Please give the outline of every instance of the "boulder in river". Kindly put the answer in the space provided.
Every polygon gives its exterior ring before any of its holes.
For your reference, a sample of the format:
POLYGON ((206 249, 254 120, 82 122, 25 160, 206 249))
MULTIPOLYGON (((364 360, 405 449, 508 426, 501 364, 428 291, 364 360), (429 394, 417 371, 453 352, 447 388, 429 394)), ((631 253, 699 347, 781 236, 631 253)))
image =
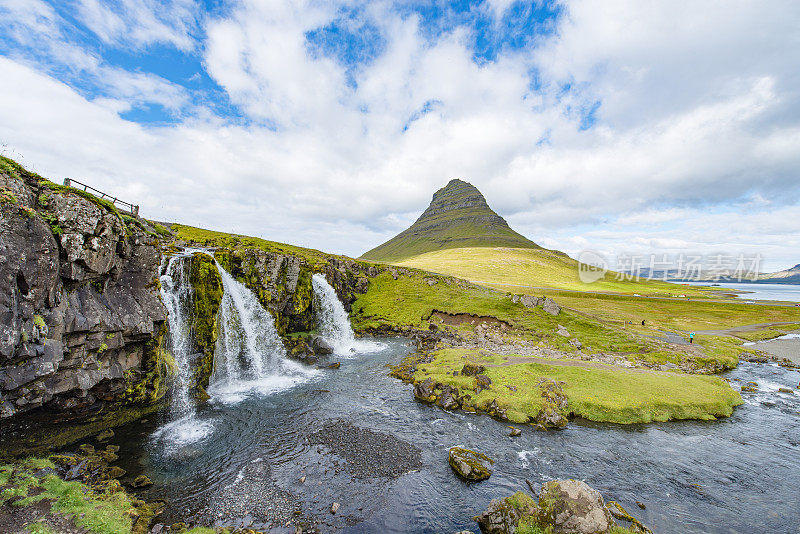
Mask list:
POLYGON ((546 522, 553 527, 554 533, 595 534, 604 534, 610 531, 614 523, 602 497, 600 493, 581 481, 571 479, 567 480, 554 480, 543 484, 539 500, 539 514, 540 522, 546 522))
POLYGON ((454 447, 449 450, 449 456, 448 461, 452 469, 461 477, 466 480, 473 481, 481 481, 489 478, 492 472, 492 466, 494 461, 484 454, 471 450, 459 447, 454 447))
POLYGON ((324 338, 320 336, 318 336, 313 339, 312 344, 312 348, 316 354, 332 354, 334 349, 332 345, 324 338))
MULTIPOLYGON (((579 480, 554 480, 543 484, 538 501, 526 493, 519 492, 502 500, 495 499, 491 501, 486 511, 473 518, 478 523, 483 534, 513 534, 517 532, 550 532, 554 534, 609 534, 616 525, 600 493, 579 480)), ((641 532, 650 532, 639 522, 631 517, 641 532)))

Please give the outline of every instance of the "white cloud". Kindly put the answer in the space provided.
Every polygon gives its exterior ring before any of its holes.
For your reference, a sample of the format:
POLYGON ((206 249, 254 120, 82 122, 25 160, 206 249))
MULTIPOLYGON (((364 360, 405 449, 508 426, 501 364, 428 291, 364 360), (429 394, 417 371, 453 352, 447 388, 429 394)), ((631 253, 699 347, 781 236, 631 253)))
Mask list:
MULTIPOLYGON (((0 59, 0 141, 11 144, 44 174, 81 176, 120 195, 138 199, 146 216, 177 220, 357 255, 403 229, 425 208, 433 191, 455 176, 475 183, 514 227, 545 246, 576 252, 589 247, 605 251, 729 247, 764 250, 778 268, 797 263, 798 208, 796 198, 800 160, 800 42, 789 20, 797 20, 797 3, 778 3, 769 10, 750 4, 682 4, 570 2, 554 37, 540 39, 540 48, 499 54, 497 61, 475 63, 467 30, 458 28, 431 42, 421 34, 417 17, 401 17, 382 3, 371 4, 365 14, 380 30, 386 43, 380 56, 350 72, 333 58, 311 54, 304 34, 337 18, 336 6, 311 2, 263 2, 244 0, 223 16, 205 22, 206 41, 193 44, 192 13, 185 3, 174 3, 176 15, 148 18, 126 1, 114 6, 83 0, 83 19, 105 43, 160 43, 200 50, 208 72, 252 122, 237 127, 202 110, 173 127, 144 127, 121 120, 117 114, 135 102, 155 102, 175 110, 186 104, 185 90, 150 74, 109 70, 100 59, 80 48, 51 45, 57 61, 98 77, 112 96, 91 102, 40 72, 31 58, 0 59), (580 131, 581 108, 600 102, 594 127, 580 131), (537 67, 544 90, 531 90, 529 71, 537 67)), ((59 27, 60 21, 43 3, 2 0, 36 36, 59 27)), ((491 8, 502 14, 508 2, 494 2, 491 8)))

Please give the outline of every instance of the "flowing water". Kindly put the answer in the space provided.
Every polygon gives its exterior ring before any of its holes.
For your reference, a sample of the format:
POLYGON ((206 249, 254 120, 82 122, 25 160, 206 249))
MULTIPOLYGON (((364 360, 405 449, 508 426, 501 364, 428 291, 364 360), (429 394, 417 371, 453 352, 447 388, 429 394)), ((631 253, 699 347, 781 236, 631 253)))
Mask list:
POLYGON ((215 522, 263 527, 274 522, 285 524, 299 508, 321 521, 322 532, 455 532, 462 529, 478 530, 471 517, 486 508, 490 500, 526 488, 526 478, 535 486, 551 478, 580 478, 621 504, 659 533, 799 532, 800 516, 797 500, 800 483, 800 395, 777 390, 797 386, 800 373, 775 366, 744 363, 726 375, 735 386, 750 379, 759 383, 759 393, 743 394, 746 402, 729 418, 711 422, 676 422, 626 426, 574 421, 564 430, 544 433, 524 427, 522 437, 510 438, 505 424, 485 416, 446 411, 414 401, 410 386, 387 376, 386 363, 396 362, 413 349, 403 340, 383 339, 386 349, 376 354, 356 354, 338 369, 327 369, 283 389, 244 396, 238 403, 213 400, 198 409, 197 419, 212 428, 207 438, 188 445, 165 447, 151 437, 161 427, 157 419, 116 430, 125 469, 133 476, 145 472, 156 484, 143 495, 147 499, 166 498, 171 502, 161 521, 215 522), (421 450, 421 466, 397 479, 384 476, 376 466, 374 478, 359 477, 346 446, 321 445, 312 437, 332 421, 341 421, 404 441, 421 450), (487 481, 471 485, 456 478, 447 463, 447 449, 458 444, 488 453, 496 462, 494 475, 487 481), (334 501, 342 504, 335 517, 329 510, 334 501), (646 503, 646 511, 635 507, 636 500, 646 503))
POLYGON ((335 355, 342 357, 348 357, 358 353, 376 352, 384 349, 386 345, 370 340, 356 339, 350 323, 349 316, 339 299, 334 289, 321 274, 313 274, 312 283, 318 333, 333 346, 335 355))
MULTIPOLYGON (((273 318, 260 304, 254 294, 217 264, 224 290, 218 317, 219 329, 215 350, 214 370, 207 390, 216 403, 238 403, 250 396, 265 396, 309 380, 320 373, 287 359, 283 345, 276 331, 273 318)), ((152 440, 170 456, 181 455, 186 447, 208 438, 213 430, 213 422, 197 416, 195 404, 188 390, 192 374, 190 359, 192 347, 190 326, 188 320, 192 289, 188 279, 189 257, 197 250, 188 250, 169 259, 162 279, 162 297, 168 310, 169 341, 168 348, 176 361, 177 375, 172 394, 168 422, 153 433, 152 440)))

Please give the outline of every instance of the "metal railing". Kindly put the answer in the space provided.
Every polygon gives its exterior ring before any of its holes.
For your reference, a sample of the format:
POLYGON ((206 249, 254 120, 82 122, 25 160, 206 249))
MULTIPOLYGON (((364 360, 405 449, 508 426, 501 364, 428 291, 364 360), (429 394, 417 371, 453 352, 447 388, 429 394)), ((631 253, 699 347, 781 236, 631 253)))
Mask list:
POLYGON ((98 197, 109 201, 116 206, 119 206, 123 208, 134 216, 138 217, 139 206, 121 200, 96 189, 88 185, 73 179, 65 178, 63 184, 68 187, 83 188, 84 191, 89 192, 98 197), (76 184, 81 187, 78 187, 72 184, 76 184))

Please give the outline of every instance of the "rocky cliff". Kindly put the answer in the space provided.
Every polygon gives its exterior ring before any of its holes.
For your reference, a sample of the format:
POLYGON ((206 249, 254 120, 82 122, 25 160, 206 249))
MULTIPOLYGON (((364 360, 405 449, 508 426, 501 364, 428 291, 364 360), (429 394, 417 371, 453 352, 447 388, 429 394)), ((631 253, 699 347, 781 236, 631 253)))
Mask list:
POLYGON ((141 220, 121 215, 111 204, 77 190, 54 184, 4 158, 0 158, 0 359, 0 418, 6 419, 25 414, 53 420, 85 420, 97 416, 108 416, 124 408, 138 409, 156 404, 164 395, 173 370, 169 356, 161 349, 165 325, 165 309, 160 299, 158 276, 160 249, 157 235, 141 220))

